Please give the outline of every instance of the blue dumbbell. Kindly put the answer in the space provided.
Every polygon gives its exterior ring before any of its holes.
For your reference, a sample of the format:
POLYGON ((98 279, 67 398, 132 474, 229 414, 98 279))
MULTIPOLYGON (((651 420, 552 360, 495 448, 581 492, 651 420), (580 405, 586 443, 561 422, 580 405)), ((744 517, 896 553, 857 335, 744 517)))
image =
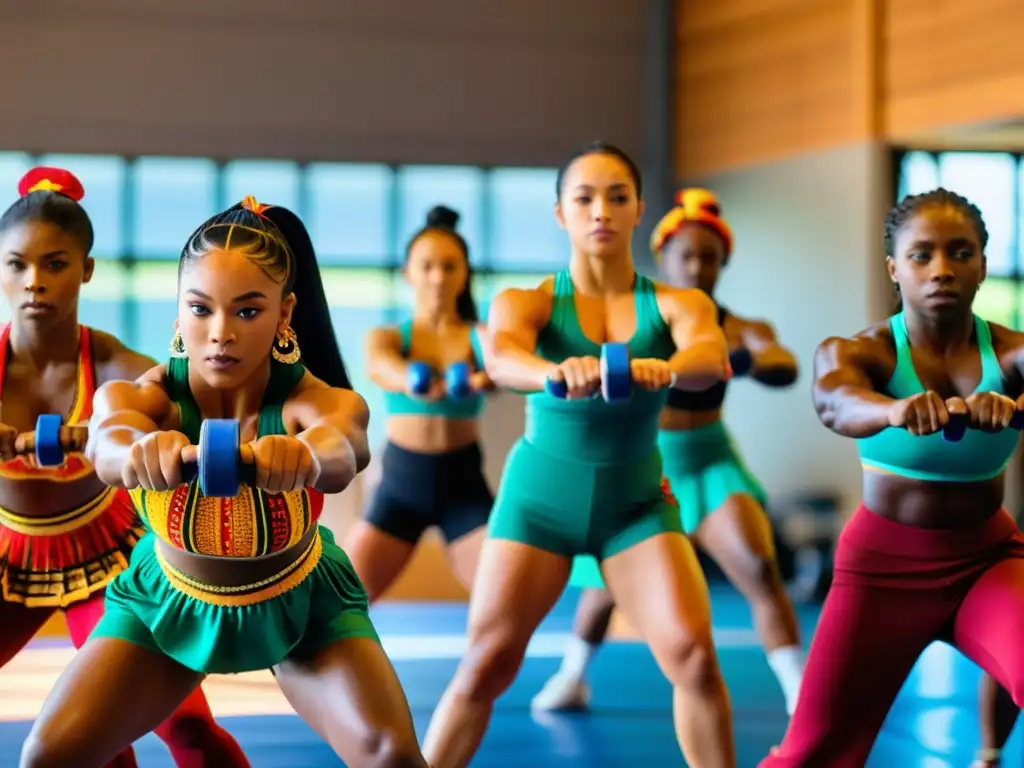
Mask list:
MULTIPOLYGON (((204 496, 216 498, 230 498, 238 495, 243 481, 243 474, 251 475, 252 465, 245 461, 240 446, 240 423, 234 419, 207 419, 201 424, 197 464, 183 463, 182 475, 185 482, 191 482, 197 475, 200 489, 204 496)), ((251 477, 246 480, 251 482, 251 477)))
POLYGON ((66 440, 62 440, 63 417, 59 414, 42 414, 37 417, 36 430, 32 433, 19 435, 15 442, 15 453, 34 453, 37 465, 43 467, 54 467, 64 465, 66 449, 83 450, 88 438, 88 427, 81 425, 70 427, 70 433, 66 440))
MULTIPOLYGON (((970 418, 969 414, 950 414, 949 419, 942 432, 943 439, 947 442, 953 443, 961 441, 964 437, 970 425, 970 418)), ((1024 412, 1018 410, 1012 418, 1008 427, 1009 429, 1024 430, 1024 412)))
POLYGON ((601 350, 600 365, 602 388, 602 394, 606 402, 612 403, 627 402, 631 399, 633 386, 628 345, 623 343, 604 343, 601 350))
MULTIPOLYGON (((613 403, 627 402, 632 396, 632 379, 628 346, 623 343, 605 343, 601 349, 600 363, 601 381, 601 392, 606 402, 613 403)), ((546 391, 551 395, 558 398, 566 398, 569 391, 565 382, 548 379, 545 384, 546 391)))
POLYGON ((421 362, 411 362, 408 366, 407 373, 409 390, 414 394, 419 395, 426 395, 430 388, 432 379, 432 372, 429 366, 421 362))
POLYGON ((36 461, 41 466, 59 466, 63 464, 65 456, 64 447, 61 440, 61 429, 63 425, 63 417, 59 414, 40 414, 37 419, 34 442, 36 461))
POLYGON ((446 372, 446 389, 449 397, 458 400, 466 398, 472 393, 470 381, 471 373, 469 365, 463 361, 449 366, 446 372))
POLYGON ((745 375, 750 371, 753 366, 753 358, 751 352, 743 346, 732 351, 729 356, 729 362, 734 377, 740 377, 745 375))

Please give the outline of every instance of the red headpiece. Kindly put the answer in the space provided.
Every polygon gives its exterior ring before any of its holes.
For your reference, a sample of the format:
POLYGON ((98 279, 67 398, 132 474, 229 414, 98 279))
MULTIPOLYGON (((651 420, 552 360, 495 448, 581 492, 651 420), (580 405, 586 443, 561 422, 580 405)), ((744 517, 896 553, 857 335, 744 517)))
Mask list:
POLYGON ((75 175, 64 169, 53 167, 35 167, 26 173, 19 182, 18 191, 20 196, 24 196, 32 192, 42 190, 52 191, 63 195, 77 202, 81 201, 85 194, 84 186, 75 175))

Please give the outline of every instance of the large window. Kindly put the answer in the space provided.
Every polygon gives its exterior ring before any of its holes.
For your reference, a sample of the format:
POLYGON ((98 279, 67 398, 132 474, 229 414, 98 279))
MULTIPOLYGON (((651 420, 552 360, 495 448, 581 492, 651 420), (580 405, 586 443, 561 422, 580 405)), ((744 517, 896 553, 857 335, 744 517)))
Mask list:
POLYGON ((898 157, 898 197, 922 193, 940 187, 950 189, 967 198, 981 209, 989 235, 987 250, 988 275, 975 302, 976 312, 987 319, 1020 329, 1024 315, 1024 253, 1024 213, 1022 189, 1024 182, 1024 159, 1018 154, 974 151, 947 151, 941 152, 909 151, 898 157))
MULTIPOLYGON (((306 223, 318 253, 337 337, 355 386, 377 412, 380 394, 366 378, 363 354, 365 335, 374 326, 396 322, 407 313, 409 303, 401 268, 407 241, 425 222, 427 212, 435 205, 445 205, 460 213, 459 229, 468 243, 475 272, 474 293, 483 316, 493 295, 505 287, 534 285, 566 262, 568 245, 553 216, 555 169, 548 169, 329 163, 300 164, 281 160, 239 159, 219 163, 207 158, 70 155, 33 156, 14 152, 0 152, 0 211, 15 200, 17 180, 34 164, 66 167, 80 177, 87 192, 82 202, 94 222, 97 266, 93 280, 82 290, 81 320, 115 335, 134 349, 161 360, 166 358, 176 310, 176 260, 189 234, 209 216, 248 195, 293 209, 306 223)), ((383 418, 371 420, 375 440, 382 436, 383 418)), ((0 307, 0 320, 10 317, 6 305, 0 307)))

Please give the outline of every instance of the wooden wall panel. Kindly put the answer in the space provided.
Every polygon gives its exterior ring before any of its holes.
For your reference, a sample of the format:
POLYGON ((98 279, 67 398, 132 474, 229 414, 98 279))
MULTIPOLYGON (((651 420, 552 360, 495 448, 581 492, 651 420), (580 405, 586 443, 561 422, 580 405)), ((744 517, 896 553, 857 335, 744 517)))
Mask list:
POLYGON ((864 63, 874 55, 873 15, 867 12, 877 6, 868 0, 722 0, 712 3, 680 0, 678 33, 677 120, 679 176, 690 177, 769 160, 814 148, 866 139, 873 132, 871 71, 864 63))
POLYGON ((1015 0, 886 0, 884 14, 884 74, 885 126, 887 136, 896 141, 905 141, 920 133, 948 127, 968 126, 1024 118, 1024 55, 1021 51, 1021 41, 1024 34, 1024 3, 1015 0))

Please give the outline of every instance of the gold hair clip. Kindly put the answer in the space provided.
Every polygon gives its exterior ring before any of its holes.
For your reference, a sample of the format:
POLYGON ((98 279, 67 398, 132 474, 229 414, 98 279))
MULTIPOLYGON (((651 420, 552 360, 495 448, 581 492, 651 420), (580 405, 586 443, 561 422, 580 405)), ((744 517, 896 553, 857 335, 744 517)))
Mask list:
POLYGON ((259 203, 252 194, 245 196, 241 202, 241 206, 246 209, 249 210, 262 218, 267 218, 264 213, 267 210, 272 206, 259 203))

